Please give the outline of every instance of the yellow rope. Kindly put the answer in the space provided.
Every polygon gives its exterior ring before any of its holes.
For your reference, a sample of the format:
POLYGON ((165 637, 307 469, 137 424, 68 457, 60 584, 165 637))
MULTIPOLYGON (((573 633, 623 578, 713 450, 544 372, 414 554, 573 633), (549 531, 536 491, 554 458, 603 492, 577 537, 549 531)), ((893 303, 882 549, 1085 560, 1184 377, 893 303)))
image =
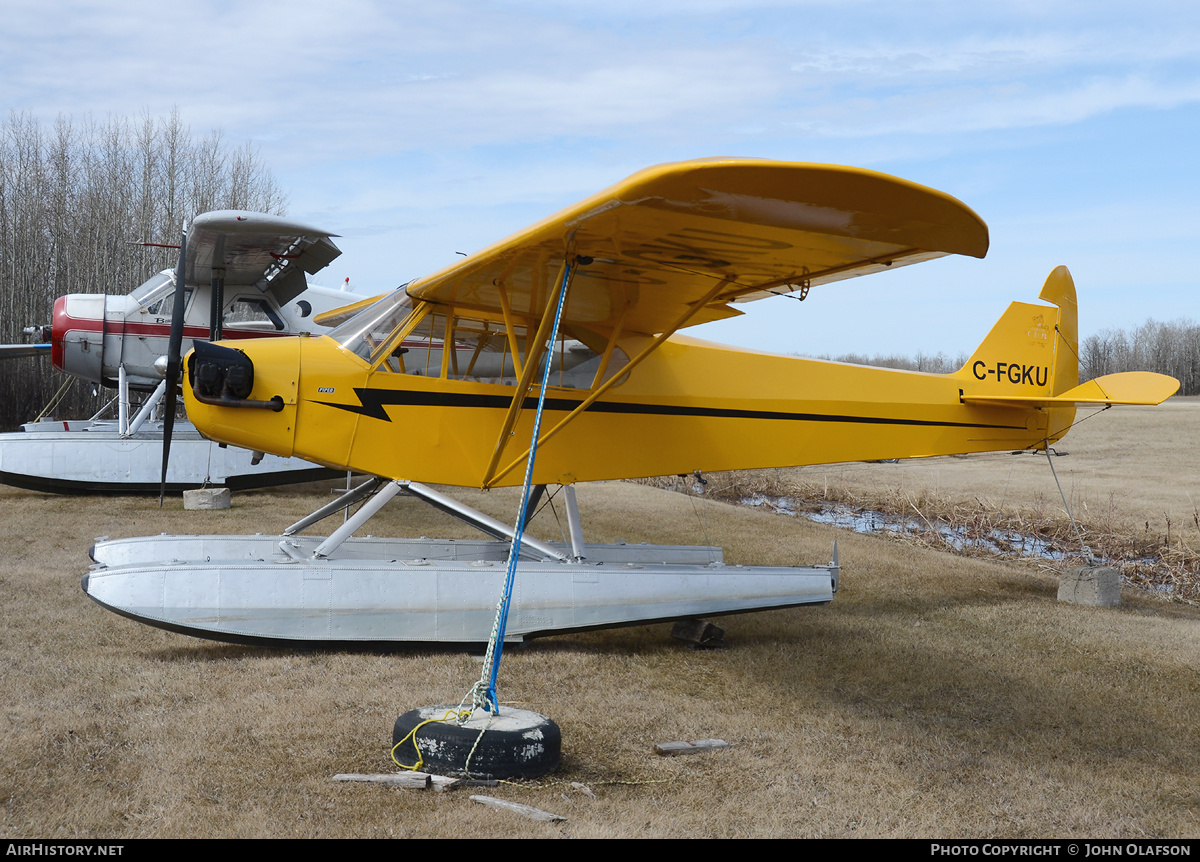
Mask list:
POLYGON ((391 756, 393 761, 399 768, 418 772, 423 764, 423 756, 417 743, 416 734, 418 730, 428 724, 456 720, 462 716, 455 709, 449 709, 443 717, 429 719, 418 724, 402 739, 391 748, 391 756), (402 764, 396 758, 397 749, 410 739, 417 754, 416 764, 410 766, 402 764))

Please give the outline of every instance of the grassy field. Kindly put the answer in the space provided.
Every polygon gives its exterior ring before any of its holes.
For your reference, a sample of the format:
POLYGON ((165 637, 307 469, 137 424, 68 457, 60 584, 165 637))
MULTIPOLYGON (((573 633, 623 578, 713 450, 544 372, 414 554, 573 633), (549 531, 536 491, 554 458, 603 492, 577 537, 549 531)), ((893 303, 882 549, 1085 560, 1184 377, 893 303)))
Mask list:
MULTIPOLYGON (((143 499, 80 499, 0 489, 3 532, 0 691, 5 707, 0 749, 0 829, 5 837, 435 837, 628 837, 1197 836, 1200 832, 1200 609, 1128 589, 1118 609, 1085 608, 1056 602, 1056 572, 1034 563, 962 557, 877 536, 856 535, 791 517, 629 483, 603 483, 579 487, 587 539, 720 544, 729 563, 824 563, 836 537, 843 566, 842 589, 832 605, 725 618, 727 649, 696 653, 669 638, 666 624, 542 640, 504 654, 500 697, 550 716, 563 728, 564 764, 553 780, 587 784, 595 799, 568 785, 496 788, 488 793, 564 814, 565 824, 534 823, 469 802, 467 791, 440 794, 333 783, 334 773, 389 771, 390 728, 397 715, 415 706, 458 701, 478 676, 479 661, 457 650, 417 649, 393 653, 272 650, 215 644, 140 626, 91 604, 78 587, 92 537, 171 533, 275 532, 330 497, 326 486, 237 495, 230 512, 191 512, 143 499), (728 751, 676 760, 655 757, 653 742, 711 737, 733 743, 728 751)), ((1055 468, 1081 510, 1104 510, 1127 530, 1162 530, 1167 516, 1193 545, 1200 404, 1180 400, 1159 411, 1114 411, 1083 424, 1065 440, 1055 468)), ((1054 508, 1057 495, 1045 460, 1026 455, 805 469, 796 480, 866 497, 872 487, 920 499, 979 499, 991 506, 1054 508)), ((458 523, 401 498, 370 524, 376 535, 469 536, 458 523)), ((462 496, 497 517, 511 520, 516 495, 505 491, 462 496)), ((542 537, 558 538, 554 518, 535 521, 542 537)))

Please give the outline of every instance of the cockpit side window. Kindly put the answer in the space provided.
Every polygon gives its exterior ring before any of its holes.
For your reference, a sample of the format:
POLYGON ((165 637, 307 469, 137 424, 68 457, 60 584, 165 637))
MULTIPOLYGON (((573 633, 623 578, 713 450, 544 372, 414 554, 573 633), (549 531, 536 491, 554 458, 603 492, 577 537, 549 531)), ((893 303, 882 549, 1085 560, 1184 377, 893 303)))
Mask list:
MULTIPOLYGON (((429 312, 400 339, 387 345, 392 349, 378 369, 398 373, 515 386, 519 379, 518 362, 523 364, 529 336, 527 325, 513 322, 511 336, 505 323, 478 312, 449 313, 443 306, 429 312), (515 363, 512 349, 515 344, 517 356, 515 363)), ((559 388, 587 390, 620 372, 629 360, 620 348, 614 347, 606 362, 603 355, 607 340, 588 334, 593 347, 570 332, 564 332, 554 345, 550 358, 549 386, 559 388), (601 380, 595 379, 603 366, 601 380)))
MULTIPOLYGON (((414 303, 403 288, 371 305, 329 332, 331 337, 379 371, 514 386, 518 382, 531 335, 528 320, 505 319, 503 315, 430 303, 414 303)), ((552 349, 549 385, 559 388, 590 389, 619 374, 629 359, 606 335, 564 328, 552 349)))

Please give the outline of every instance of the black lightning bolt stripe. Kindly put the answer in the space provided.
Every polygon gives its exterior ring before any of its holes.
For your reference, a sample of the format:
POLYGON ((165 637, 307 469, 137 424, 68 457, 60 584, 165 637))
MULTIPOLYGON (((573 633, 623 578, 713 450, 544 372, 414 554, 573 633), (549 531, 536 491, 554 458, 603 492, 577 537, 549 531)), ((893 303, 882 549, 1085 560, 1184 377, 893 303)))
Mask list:
MULTIPOLYGON (((596 401, 584 412, 780 420, 915 426, 1026 430, 1024 424, 1014 425, 830 414, 793 412, 596 401)), ((427 406, 508 409, 512 398, 501 395, 483 395, 421 391, 354 388, 361 404, 353 405, 322 401, 316 403, 388 422, 392 421, 384 408, 388 406, 427 406)), ((548 398, 544 401, 546 410, 567 412, 575 409, 583 399, 548 398)), ((536 398, 529 396, 524 401, 523 408, 536 409, 536 398)))

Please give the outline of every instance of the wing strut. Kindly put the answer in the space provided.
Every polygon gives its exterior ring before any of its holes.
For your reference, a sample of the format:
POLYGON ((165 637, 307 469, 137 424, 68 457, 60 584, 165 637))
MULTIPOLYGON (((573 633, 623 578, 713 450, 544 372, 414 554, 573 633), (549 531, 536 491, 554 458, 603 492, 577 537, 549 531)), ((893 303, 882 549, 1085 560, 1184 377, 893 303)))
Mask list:
POLYGON ((631 304, 627 302, 622 308, 608 341, 595 375, 589 388, 594 389, 602 383, 616 345, 623 332, 624 326, 631 304))
MULTIPOLYGON (((511 401, 481 486, 488 487, 511 434, 533 380, 533 376, 546 349, 546 343, 552 325, 556 325, 559 300, 573 276, 574 269, 569 261, 565 261, 555 280, 553 291, 547 302, 536 334, 527 343, 526 354, 520 380, 511 401)), ((513 331, 506 314, 506 328, 511 335, 513 331)), ((514 350, 514 365, 518 355, 514 350)))
POLYGON ((511 307, 507 295, 507 291, 503 283, 497 285, 509 349, 512 355, 515 372, 519 375, 523 374, 522 362, 515 337, 515 330, 512 318, 511 307))
MULTIPOLYGON (((624 378, 646 357, 650 354, 717 296, 732 279, 727 277, 719 282, 703 297, 691 306, 674 324, 660 334, 628 363, 623 369, 597 388, 574 409, 502 470, 492 476, 494 466, 501 450, 495 454, 483 484, 484 488, 492 487, 528 457, 534 445, 540 446, 551 438, 568 423, 585 410, 618 381, 624 378)), ((514 398, 521 396, 524 390, 523 386, 514 398)), ((506 440, 507 428, 501 441, 506 440)))

